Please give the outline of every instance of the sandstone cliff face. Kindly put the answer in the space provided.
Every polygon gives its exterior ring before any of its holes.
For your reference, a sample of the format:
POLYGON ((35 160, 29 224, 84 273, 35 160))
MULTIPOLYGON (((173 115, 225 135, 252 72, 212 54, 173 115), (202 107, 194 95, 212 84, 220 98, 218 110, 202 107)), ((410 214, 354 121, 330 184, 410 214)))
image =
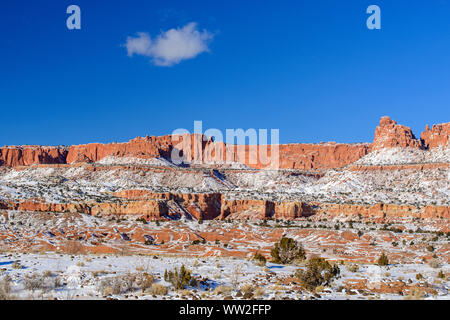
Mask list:
MULTIPOLYGON (((424 219, 450 219, 450 206, 427 206, 420 208, 410 205, 400 205, 379 203, 374 205, 337 204, 329 203, 306 203, 295 201, 274 202, 266 200, 243 199, 237 200, 223 199, 220 194, 188 194, 148 193, 149 198, 129 199, 117 201, 98 203, 48 203, 41 200, 29 200, 17 203, 0 203, 0 210, 13 210, 35 212, 66 212, 105 216, 134 216, 148 220, 166 219, 171 217, 178 218, 186 211, 197 219, 207 220, 218 219, 245 220, 278 219, 291 220, 311 216, 315 219, 355 218, 374 219, 379 222, 394 220, 400 218, 412 217, 424 219)), ((126 191, 129 193, 138 193, 141 191, 126 191)))
POLYGON ((280 145, 280 167, 288 169, 327 169, 344 167, 356 161, 370 152, 370 144, 344 144, 328 143, 326 144, 298 144, 280 145))
POLYGON ((342 144, 332 143, 310 144, 294 144, 278 145, 278 155, 275 148, 262 146, 247 146, 227 145, 221 142, 214 142, 210 139, 200 134, 185 134, 174 140, 171 135, 156 137, 139 137, 124 143, 74 145, 67 148, 63 147, 41 147, 37 146, 9 147, 0 148, 0 165, 13 167, 37 164, 69 164, 97 162, 108 156, 144 158, 162 158, 171 159, 173 153, 187 162, 212 164, 215 160, 219 164, 227 161, 238 162, 257 169, 268 168, 273 164, 272 157, 278 159, 277 163, 281 169, 294 169, 311 170, 339 168, 349 165, 374 150, 393 147, 434 148, 438 146, 447 146, 449 139, 450 123, 434 125, 431 130, 428 126, 421 136, 421 140, 416 139, 410 128, 398 124, 387 116, 380 119, 380 124, 376 129, 373 144, 342 144))
POLYGON ((433 125, 431 131, 427 124, 425 131, 421 133, 421 138, 425 147, 432 149, 440 146, 443 147, 447 146, 449 142, 450 132, 450 123, 443 124, 433 125))
POLYGON ((321 204, 317 204, 317 208, 315 211, 318 219, 326 217, 330 218, 347 217, 356 217, 360 216, 367 219, 378 219, 379 222, 401 218, 412 217, 426 219, 450 219, 450 208, 446 206, 427 206, 420 208, 410 205, 400 205, 379 203, 374 205, 368 206, 348 204, 335 204, 323 203, 321 204))
POLYGON ((155 158, 158 157, 169 157, 172 146, 170 136, 164 136, 160 137, 149 137, 141 138, 139 137, 126 143, 118 143, 104 144, 96 143, 84 145, 76 145, 69 148, 66 161, 67 163, 84 162, 97 162, 107 156, 127 157, 155 158))
POLYGON ((278 219, 291 220, 303 217, 307 217, 312 215, 315 213, 313 207, 307 204, 302 202, 290 201, 284 202, 279 202, 275 204, 275 213, 273 218, 278 219))
POLYGON ((22 166, 29 166, 29 165, 45 163, 52 164, 61 164, 65 163, 67 154, 66 148, 62 147, 52 147, 30 146, 25 146, 23 147, 20 146, 16 147, 6 147, 0 148, 0 165, 11 166, 11 167, 22 166))
POLYGON ((402 125, 398 125, 395 121, 386 116, 381 118, 380 123, 375 132, 375 137, 372 146, 372 150, 377 150, 385 148, 389 148, 400 147, 404 148, 408 147, 417 148, 423 148, 420 140, 416 139, 411 129, 407 127, 402 125))
MULTIPOLYGON (((167 214, 180 217, 187 213, 197 219, 210 220, 217 218, 221 213, 222 195, 219 193, 200 193, 202 194, 190 193, 181 194, 173 193, 156 193, 145 190, 126 190, 124 191, 114 193, 114 196, 125 199, 139 201, 149 201, 160 200, 159 202, 166 210, 159 210, 156 216, 161 217, 162 214, 167 214)), ((155 217, 151 215, 143 218, 151 219, 155 217)))

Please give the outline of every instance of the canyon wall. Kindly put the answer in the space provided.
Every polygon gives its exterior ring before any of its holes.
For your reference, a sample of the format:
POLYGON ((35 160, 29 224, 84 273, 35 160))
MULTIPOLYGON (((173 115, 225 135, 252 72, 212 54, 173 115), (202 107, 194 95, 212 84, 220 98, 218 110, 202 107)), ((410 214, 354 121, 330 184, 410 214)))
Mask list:
POLYGON ((425 147, 432 149, 441 146, 443 147, 448 145, 450 134, 450 123, 446 123, 444 124, 432 125, 431 131, 427 124, 425 131, 421 135, 421 139, 425 147))
POLYGON ((11 146, 0 148, 0 165, 4 165, 12 167, 21 166, 27 166, 35 164, 42 164, 46 163, 51 164, 61 164, 66 163, 66 159, 68 152, 67 148, 63 147, 52 147, 30 146, 11 146))
POLYGON ((277 160, 278 167, 282 169, 301 169, 308 170, 327 169, 344 167, 354 162, 374 150, 397 147, 408 147, 424 149, 448 145, 450 133, 450 123, 434 125, 431 129, 427 126, 420 139, 416 139, 410 128, 398 124, 388 117, 382 117, 379 125, 376 129, 373 143, 349 144, 328 143, 312 144, 286 144, 275 147, 271 146, 227 145, 221 142, 215 142, 201 134, 190 134, 180 135, 175 141, 171 135, 156 137, 138 137, 125 143, 114 143, 106 144, 96 143, 66 147, 48 147, 32 146, 6 147, 0 148, 0 164, 11 167, 26 166, 37 164, 69 164, 97 162, 108 156, 121 157, 131 157, 148 159, 153 158, 161 158, 172 159, 172 155, 189 163, 215 163, 220 164, 226 161, 241 163, 257 169, 270 168, 272 156, 277 160))
POLYGON ((404 218, 439 219, 450 219, 450 206, 425 206, 420 208, 410 205, 380 204, 368 205, 325 203, 307 203, 299 201, 289 201, 275 202, 267 200, 243 199, 236 200, 232 199, 227 199, 222 195, 217 193, 205 194, 188 194, 154 193, 143 190, 128 190, 116 194, 119 200, 99 203, 50 203, 39 200, 28 200, 16 203, 8 202, 0 202, 0 210, 13 210, 35 212, 65 212, 104 216, 114 216, 118 218, 122 216, 134 216, 148 220, 179 218, 187 213, 199 220, 225 219, 236 220, 252 220, 271 219, 292 220, 304 217, 311 217, 318 220, 323 219, 356 219, 360 218, 371 219, 381 222, 404 218))

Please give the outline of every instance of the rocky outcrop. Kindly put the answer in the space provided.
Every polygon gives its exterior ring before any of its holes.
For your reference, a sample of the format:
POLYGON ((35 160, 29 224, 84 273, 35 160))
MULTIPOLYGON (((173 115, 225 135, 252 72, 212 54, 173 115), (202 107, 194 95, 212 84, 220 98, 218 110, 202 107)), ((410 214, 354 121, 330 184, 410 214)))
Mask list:
POLYGON ((446 206, 427 206, 420 208, 410 205, 385 204, 381 203, 371 205, 339 204, 326 203, 316 204, 315 214, 317 219, 327 218, 330 219, 347 217, 354 218, 360 217, 364 219, 375 219, 379 221, 386 221, 404 218, 439 219, 450 219, 450 207, 446 206))
POLYGON ((220 219, 239 219, 243 220, 247 218, 251 220, 258 219, 265 219, 272 216, 274 213, 274 206, 273 202, 265 200, 240 199, 238 200, 224 200, 222 203, 220 219))
POLYGON ((407 127, 402 125, 398 125, 395 121, 390 119, 390 118, 386 116, 381 118, 380 123, 375 132, 375 137, 372 146, 372 150, 377 150, 385 148, 391 148, 400 147, 405 148, 409 147, 416 148, 423 148, 422 144, 420 140, 416 139, 411 129, 407 127))
POLYGON ((211 139, 201 134, 185 134, 180 136, 138 137, 127 142, 106 144, 96 143, 66 147, 43 147, 35 146, 13 147, 5 147, 0 149, 0 165, 13 167, 37 164, 65 164, 90 163, 99 161, 108 156, 140 158, 144 159, 163 158, 170 160, 182 160, 193 165, 200 164, 210 165, 215 164, 219 167, 225 163, 240 163, 256 169, 289 169, 312 170, 341 168, 353 163, 373 150, 398 147, 405 148, 432 148, 448 145, 450 128, 450 123, 434 125, 431 130, 428 126, 421 136, 421 140, 416 139, 410 128, 398 124, 388 117, 382 117, 379 125, 376 129, 373 143, 347 144, 341 144, 332 142, 316 144, 288 144, 273 146, 257 145, 228 145, 222 142, 215 142, 211 139))
POLYGON ((275 205, 275 213, 273 217, 275 219, 280 219, 291 220, 303 217, 307 217, 313 215, 314 211, 313 207, 303 202, 288 201, 284 202, 277 202, 275 205))
POLYGON ((51 164, 61 164, 65 163, 67 154, 68 153, 67 148, 63 147, 52 147, 30 146, 12 146, 0 148, 0 165, 11 166, 9 167, 24 166, 29 166, 29 165, 46 163, 51 164))
MULTIPOLYGON (((131 197, 118 200, 98 203, 50 203, 37 199, 14 203, 0 203, 0 210, 12 210, 34 212, 80 213, 98 216, 134 216, 148 220, 155 220, 171 218, 179 218, 187 213, 199 220, 225 219, 238 220, 246 220, 277 219, 292 220, 304 217, 311 217, 316 220, 327 219, 368 219, 383 222, 406 218, 437 219, 450 219, 450 206, 427 206, 420 208, 410 205, 385 204, 381 203, 370 205, 324 203, 307 203, 296 201, 273 202, 268 200, 242 199, 237 200, 225 199, 219 194, 181 194, 159 193, 148 193, 145 198, 141 196, 137 198, 131 197)), ((128 190, 122 194, 126 195, 144 193, 145 191, 128 190)))
POLYGON ((280 168, 291 169, 302 169, 306 170, 340 168, 346 166, 356 161, 370 152, 370 144, 347 144, 325 143, 323 144, 296 144, 280 145, 280 168))
POLYGON ((443 124, 433 125, 431 130, 427 124, 425 131, 421 135, 421 139, 425 147, 431 149, 441 146, 442 147, 448 146, 449 142, 450 132, 450 123, 445 123, 443 124))
POLYGON ((126 143, 115 143, 105 144, 95 143, 83 145, 74 145, 69 148, 66 161, 67 163, 84 162, 96 162, 108 156, 125 157, 150 158, 157 158, 159 157, 170 158, 171 152, 173 148, 173 143, 170 135, 157 137, 146 137, 144 138, 138 137, 126 143))

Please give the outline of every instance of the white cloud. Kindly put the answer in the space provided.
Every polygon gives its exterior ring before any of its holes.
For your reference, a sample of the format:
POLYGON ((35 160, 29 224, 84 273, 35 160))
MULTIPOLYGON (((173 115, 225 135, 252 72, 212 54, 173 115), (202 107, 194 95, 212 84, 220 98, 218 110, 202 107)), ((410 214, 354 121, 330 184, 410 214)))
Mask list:
POLYGON ((161 66, 172 66, 181 62, 181 61, 194 58, 201 53, 209 51, 208 44, 213 39, 213 35, 206 30, 198 31, 196 22, 191 22, 181 28, 167 30, 159 35, 152 39, 148 33, 138 33, 136 37, 128 37, 125 45, 129 56, 133 56, 134 54, 146 56, 152 58, 152 62, 156 65, 161 66))

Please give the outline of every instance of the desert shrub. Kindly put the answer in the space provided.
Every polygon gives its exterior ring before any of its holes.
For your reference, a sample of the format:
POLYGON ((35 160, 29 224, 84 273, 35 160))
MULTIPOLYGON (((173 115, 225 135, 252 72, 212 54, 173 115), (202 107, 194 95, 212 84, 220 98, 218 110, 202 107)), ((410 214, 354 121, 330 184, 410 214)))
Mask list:
POLYGON ((45 289, 45 284, 44 277, 40 276, 42 275, 35 274, 31 274, 33 275, 26 275, 24 279, 24 286, 26 290, 29 290, 33 292, 37 290, 41 290, 45 289))
POLYGON ((307 289, 312 291, 317 287, 322 285, 325 286, 329 284, 332 280, 340 274, 340 270, 338 266, 331 264, 323 258, 317 257, 313 257, 308 260, 306 264, 306 270, 299 269, 296 271, 294 276, 298 279, 301 285, 307 289))
POLYGON ((103 280, 99 283, 98 290, 103 296, 107 296, 112 294, 116 295, 129 292, 133 290, 136 279, 136 275, 130 273, 125 275, 108 278, 103 280))
POLYGON ((426 249, 430 252, 433 252, 435 250, 434 246, 430 245, 428 245, 426 249))
POLYGON ((384 252, 383 252, 377 261, 377 264, 380 266, 385 266, 389 265, 389 260, 387 256, 386 256, 384 252))
POLYGON ((303 260, 307 257, 305 251, 300 243, 291 238, 282 237, 280 241, 274 244, 273 248, 271 250, 271 254, 273 262, 278 263, 285 264, 289 264, 297 260, 303 260))
POLYGON ((0 280, 0 300, 10 300, 14 297, 11 296, 11 278, 7 275, 0 280))
POLYGON ((260 297, 265 296, 266 293, 265 292, 264 288, 260 287, 258 287, 254 292, 254 296, 256 297, 260 297))
POLYGON ((231 287, 221 285, 217 287, 216 287, 214 291, 214 294, 219 295, 229 295, 231 293, 232 289, 231 287))
POLYGON ((445 279, 445 274, 441 269, 438 274, 438 278, 443 279, 445 279))
POLYGON ((352 264, 348 266, 348 270, 351 272, 358 272, 359 270, 359 266, 356 264, 352 264))
POLYGON ((172 271, 167 271, 166 269, 164 276, 164 280, 171 283, 177 290, 182 289, 183 289, 188 285, 193 286, 197 286, 197 282, 196 280, 192 275, 192 271, 188 269, 183 265, 182 265, 180 269, 176 268, 172 271))
POLYGON ((230 276, 230 281, 233 288, 236 289, 240 283, 242 273, 242 269, 240 265, 236 265, 233 269, 233 270, 230 276))
POLYGON ((43 277, 46 278, 52 277, 52 272, 48 270, 46 270, 45 272, 44 270, 43 277))
POLYGON ((420 281, 421 280, 423 280, 423 275, 421 273, 417 273, 419 274, 416 274, 416 279, 420 281))
POLYGON ((22 269, 23 267, 20 262, 16 261, 12 264, 12 268, 15 269, 22 269))
POLYGON ((133 290, 134 288, 134 283, 136 282, 137 276, 134 274, 129 273, 121 277, 118 277, 118 280, 121 281, 121 291, 125 293, 133 290))
POLYGON ((162 296, 166 295, 168 293, 168 289, 166 286, 159 284, 152 284, 151 289, 150 287, 149 293, 153 295, 162 296))
POLYGON ((255 255, 254 255, 252 260, 254 260, 257 265, 260 266, 265 266, 267 261, 267 260, 263 255, 258 252, 256 252, 255 255))
POLYGON ((138 273, 136 277, 136 283, 139 288, 143 291, 144 291, 151 287, 154 281, 154 277, 153 275, 146 272, 141 272, 143 273, 138 273))
POLYGON ((241 292, 245 295, 253 294, 254 288, 251 284, 244 284, 240 289, 241 292))
POLYGON ((112 279, 104 279, 98 283, 97 290, 104 296, 108 296, 112 294, 113 294, 112 281, 112 279))
POLYGON ((433 259, 429 261, 429 266, 436 269, 441 267, 441 264, 439 260, 437 259, 433 259))
POLYGON ((423 289, 415 287, 414 287, 404 299, 407 300, 422 300, 426 295, 423 289))

